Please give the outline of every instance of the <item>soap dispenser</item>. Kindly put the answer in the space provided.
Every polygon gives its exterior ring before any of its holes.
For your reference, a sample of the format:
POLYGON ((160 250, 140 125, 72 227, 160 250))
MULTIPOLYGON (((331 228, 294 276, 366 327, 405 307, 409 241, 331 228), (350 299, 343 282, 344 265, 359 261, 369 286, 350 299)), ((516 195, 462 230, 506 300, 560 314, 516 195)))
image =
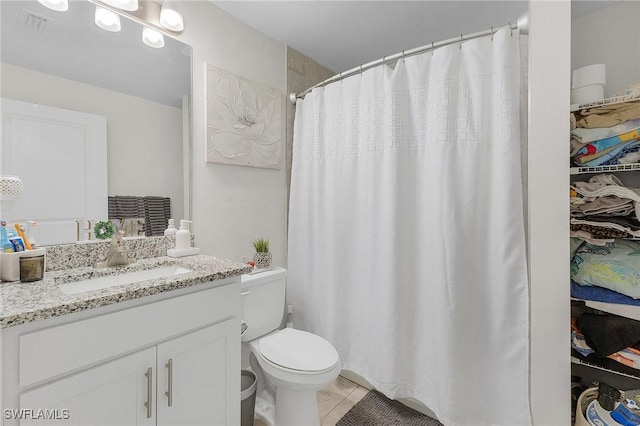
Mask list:
POLYGON ((175 248, 167 250, 167 255, 171 257, 182 257, 186 256, 195 255, 199 253, 199 248, 191 247, 191 236, 188 224, 193 222, 183 219, 180 222, 180 226, 179 230, 175 234, 176 241, 175 244, 175 248))
POLYGON ((182 219, 180 222, 180 227, 176 234, 176 250, 184 250, 190 248, 190 232, 188 224, 193 222, 182 219))
POLYGON ((177 229, 176 230, 174 219, 168 219, 168 226, 166 230, 164 231, 164 235, 167 236, 176 235, 177 229))

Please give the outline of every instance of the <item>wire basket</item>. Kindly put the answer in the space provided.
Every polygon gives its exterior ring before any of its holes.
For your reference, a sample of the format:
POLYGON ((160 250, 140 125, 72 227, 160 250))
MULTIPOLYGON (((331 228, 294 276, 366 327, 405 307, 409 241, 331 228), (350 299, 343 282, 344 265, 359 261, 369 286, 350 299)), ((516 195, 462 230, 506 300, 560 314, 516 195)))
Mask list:
POLYGON ((22 196, 23 192, 23 182, 19 177, 15 176, 9 176, 0 176, 0 201, 14 201, 18 199, 22 196))

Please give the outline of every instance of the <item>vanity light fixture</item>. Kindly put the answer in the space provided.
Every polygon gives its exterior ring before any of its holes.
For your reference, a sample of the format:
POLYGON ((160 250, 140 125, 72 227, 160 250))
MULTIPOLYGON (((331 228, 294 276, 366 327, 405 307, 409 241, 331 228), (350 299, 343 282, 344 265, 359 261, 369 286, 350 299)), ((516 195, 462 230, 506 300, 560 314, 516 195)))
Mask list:
POLYGON ((164 45, 164 39, 163 35, 159 32, 149 27, 144 27, 142 34, 142 39, 144 43, 150 47, 155 48, 162 48, 164 45))
POLYGON ((68 9, 68 0, 38 0, 39 3, 48 8, 55 11, 67 11, 68 9))
POLYGON ((184 30, 184 26, 183 17, 180 11, 179 5, 177 0, 164 0, 161 8, 160 17, 160 25, 170 30, 179 32, 184 30))
POLYGON ((138 10, 139 6, 138 0, 109 0, 106 2, 120 9, 127 11, 134 11, 138 10))
POLYGON ((104 30, 112 32, 119 32, 121 29, 120 17, 116 13, 96 5, 95 16, 95 24, 104 30))

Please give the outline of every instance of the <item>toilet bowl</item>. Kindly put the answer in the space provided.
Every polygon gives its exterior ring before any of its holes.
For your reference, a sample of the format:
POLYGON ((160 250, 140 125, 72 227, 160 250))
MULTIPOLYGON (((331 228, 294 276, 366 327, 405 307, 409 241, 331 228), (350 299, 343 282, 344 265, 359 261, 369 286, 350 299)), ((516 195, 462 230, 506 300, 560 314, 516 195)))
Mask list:
POLYGON ((336 349, 327 341, 321 337, 308 332, 290 328, 278 329, 284 312, 284 290, 286 270, 278 267, 271 271, 263 272, 263 277, 258 274, 242 276, 243 300, 243 320, 247 325, 247 329, 243 336, 243 364, 245 364, 246 352, 250 352, 250 366, 258 378, 258 393, 255 413, 268 423, 277 426, 319 426, 316 392, 331 384, 338 376, 341 370, 341 363, 336 349))

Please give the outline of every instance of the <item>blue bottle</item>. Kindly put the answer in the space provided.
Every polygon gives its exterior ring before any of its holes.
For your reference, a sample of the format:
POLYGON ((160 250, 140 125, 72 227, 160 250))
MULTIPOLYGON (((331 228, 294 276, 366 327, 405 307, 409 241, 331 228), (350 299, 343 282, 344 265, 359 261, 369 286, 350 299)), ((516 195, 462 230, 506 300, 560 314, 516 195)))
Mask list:
POLYGON ((5 229, 6 223, 6 221, 0 219, 0 243, 1 251, 5 253, 10 253, 14 252, 14 248, 10 241, 9 240, 6 228, 5 229))

